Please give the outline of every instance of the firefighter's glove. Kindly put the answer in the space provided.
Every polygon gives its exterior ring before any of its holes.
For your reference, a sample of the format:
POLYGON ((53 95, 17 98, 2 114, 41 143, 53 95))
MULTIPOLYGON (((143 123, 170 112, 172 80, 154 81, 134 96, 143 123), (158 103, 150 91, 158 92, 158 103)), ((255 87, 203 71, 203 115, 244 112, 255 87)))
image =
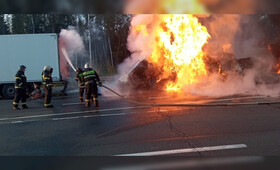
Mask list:
POLYGON ((101 87, 102 87, 102 83, 101 81, 97 84, 101 87))
POLYGON ((54 85, 52 84, 48 84, 47 87, 49 89, 54 85))

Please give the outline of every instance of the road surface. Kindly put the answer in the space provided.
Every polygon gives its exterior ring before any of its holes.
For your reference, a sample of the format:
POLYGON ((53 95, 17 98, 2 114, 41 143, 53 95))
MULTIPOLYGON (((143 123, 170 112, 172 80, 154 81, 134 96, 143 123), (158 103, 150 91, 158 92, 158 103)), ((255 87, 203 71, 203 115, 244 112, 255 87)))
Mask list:
POLYGON ((43 99, 28 102, 30 109, 16 111, 12 111, 12 100, 0 100, 1 113, 0 118, 0 156, 63 156, 67 155, 76 156, 159 156, 164 155, 205 157, 212 156, 244 156, 249 160, 258 161, 262 158, 253 156, 275 156, 280 155, 280 104, 277 103, 280 99, 264 96, 232 96, 221 98, 208 98, 197 96, 184 96, 179 97, 173 94, 155 94, 143 93, 130 96, 133 100, 144 103, 143 105, 131 103, 114 95, 108 96, 100 96, 100 108, 92 107, 88 109, 78 101, 77 93, 66 96, 57 97, 53 98, 54 109, 43 108, 43 99), (206 106, 177 106, 159 107, 147 105, 147 103, 192 103, 196 104, 207 103, 252 103, 252 105, 206 106), (262 103, 277 102, 272 104, 264 104, 262 103))

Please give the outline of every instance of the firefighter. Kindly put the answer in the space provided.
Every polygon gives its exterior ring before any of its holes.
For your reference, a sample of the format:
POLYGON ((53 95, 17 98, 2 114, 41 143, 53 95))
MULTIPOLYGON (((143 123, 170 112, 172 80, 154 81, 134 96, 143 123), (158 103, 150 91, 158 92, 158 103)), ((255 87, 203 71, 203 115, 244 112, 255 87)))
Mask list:
POLYGON ((94 106, 97 107, 99 106, 98 95, 98 90, 97 85, 102 86, 102 82, 100 80, 99 76, 95 70, 91 68, 89 64, 85 64, 85 69, 83 73, 83 77, 85 84, 86 95, 86 99, 85 103, 86 107, 90 107, 91 98, 93 98, 94 106))
POLYGON ((48 66, 46 66, 45 65, 44 70, 42 73, 43 89, 44 87, 45 95, 44 106, 47 108, 53 108, 53 105, 51 104, 52 92, 53 81, 52 80, 52 71, 53 71, 52 67, 48 66))
POLYGON ((83 74, 84 70, 83 72, 82 68, 77 68, 76 70, 77 74, 75 78, 75 79, 78 83, 79 87, 79 97, 81 104, 83 101, 83 97, 85 88, 85 84, 83 78, 83 74))
POLYGON ((19 68, 19 69, 15 76, 15 94, 13 104, 13 110, 19 110, 18 106, 20 101, 21 101, 22 107, 23 109, 27 109, 28 108, 26 104, 27 94, 27 79, 24 73, 25 73, 26 67, 23 65, 22 64, 19 68))

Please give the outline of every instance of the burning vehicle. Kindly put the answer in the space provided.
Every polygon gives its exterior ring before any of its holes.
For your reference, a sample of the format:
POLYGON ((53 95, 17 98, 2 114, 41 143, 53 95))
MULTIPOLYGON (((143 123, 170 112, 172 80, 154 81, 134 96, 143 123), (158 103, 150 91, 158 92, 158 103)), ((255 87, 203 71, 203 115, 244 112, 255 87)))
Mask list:
MULTIPOLYGON (((127 86, 131 87, 135 89, 148 90, 165 90, 165 85, 169 82, 176 82, 177 76, 175 72, 171 76, 164 79, 161 79, 164 73, 163 68, 156 67, 154 64, 150 63, 146 60, 143 60, 136 63, 134 67, 125 75, 119 79, 119 83, 123 86, 127 86)), ((249 58, 241 59, 237 59, 231 58, 233 59, 223 64, 222 65, 220 61, 209 58, 204 59, 206 65, 206 69, 208 73, 216 73, 220 75, 221 81, 225 81, 228 77, 227 72, 235 72, 238 74, 243 75, 245 70, 249 69, 253 67, 253 61, 249 58)), ((229 55, 228 53, 224 55, 229 55)))
MULTIPOLYGON (((144 21, 140 21, 136 25, 137 17, 131 27, 130 31, 130 38, 134 40, 133 43, 139 39, 142 39, 148 42, 148 51, 152 52, 143 59, 140 60, 127 70, 125 74, 119 79, 120 84, 126 87, 128 86, 134 89, 149 90, 163 90, 173 92, 179 92, 186 88, 192 89, 193 86, 198 86, 202 83, 206 84, 212 81, 209 77, 213 75, 218 78, 213 81, 226 82, 234 77, 238 81, 237 77, 239 77, 240 83, 245 76, 247 72, 252 69, 256 69, 253 84, 272 83, 279 83, 280 77, 276 74, 278 70, 270 70, 266 72, 256 67, 257 57, 252 56, 237 58, 233 52, 231 44, 225 44, 224 49, 215 49, 220 52, 218 57, 212 56, 204 49, 211 37, 206 26, 202 25, 196 16, 192 15, 161 15, 153 18, 157 21, 148 24, 144 21), (150 39, 145 37, 151 37, 150 39), (132 37, 137 37, 133 39, 132 37)), ((131 51, 137 51, 134 46, 131 51)), ((264 51, 268 51, 266 48, 264 51)))

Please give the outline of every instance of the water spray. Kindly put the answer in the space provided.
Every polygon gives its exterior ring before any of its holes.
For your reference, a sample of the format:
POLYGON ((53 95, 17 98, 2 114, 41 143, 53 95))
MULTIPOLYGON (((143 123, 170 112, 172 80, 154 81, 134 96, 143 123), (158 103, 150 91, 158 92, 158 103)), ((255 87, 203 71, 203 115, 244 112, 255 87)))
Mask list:
POLYGON ((71 61, 65 49, 66 48, 61 47, 63 48, 61 50, 64 56, 68 63, 75 72, 76 72, 76 70, 71 61))

